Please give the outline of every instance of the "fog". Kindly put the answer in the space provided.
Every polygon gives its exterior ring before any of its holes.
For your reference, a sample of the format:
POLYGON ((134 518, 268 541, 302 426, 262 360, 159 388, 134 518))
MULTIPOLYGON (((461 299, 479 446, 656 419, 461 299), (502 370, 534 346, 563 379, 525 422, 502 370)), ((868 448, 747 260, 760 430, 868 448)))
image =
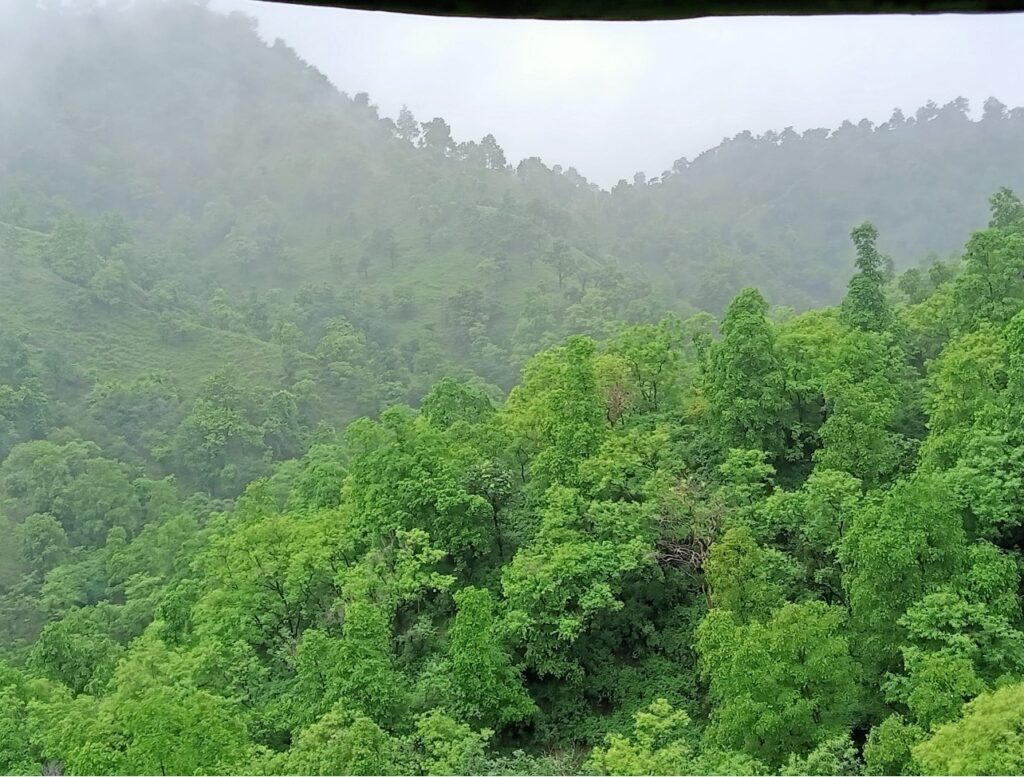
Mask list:
POLYGON ((394 116, 405 103, 421 121, 442 115, 452 125, 454 138, 464 140, 494 133, 513 160, 536 154, 550 164, 572 165, 605 187, 640 170, 655 176, 681 156, 691 157, 740 131, 838 126, 844 119, 885 121, 896 106, 910 114, 931 99, 941 104, 963 95, 977 112, 990 94, 1010 105, 1024 104, 1024 58, 1019 43, 1024 37, 1024 15, 943 16, 721 18, 637 23, 440 18, 283 5, 252 0, 215 0, 212 7, 255 15, 264 38, 282 38, 347 93, 368 92, 383 114, 394 116))

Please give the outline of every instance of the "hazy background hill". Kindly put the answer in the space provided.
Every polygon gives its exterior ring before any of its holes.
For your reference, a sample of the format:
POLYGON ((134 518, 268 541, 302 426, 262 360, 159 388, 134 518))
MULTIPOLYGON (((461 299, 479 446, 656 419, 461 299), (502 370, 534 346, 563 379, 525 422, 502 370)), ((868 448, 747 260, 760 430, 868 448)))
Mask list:
POLYGON ((414 402, 442 374, 462 374, 507 389, 527 356, 571 332, 606 336, 621 322, 652 320, 666 312, 718 314, 741 287, 756 283, 773 303, 801 308, 837 301, 853 266, 848 230, 867 218, 880 227, 882 248, 901 269, 953 252, 986 221, 985 201, 1001 185, 1024 187, 1024 111, 988 101, 981 121, 971 121, 963 100, 878 125, 846 123, 838 129, 737 136, 660 176, 601 190, 573 169, 549 168, 540 159, 506 160, 495 136, 456 145, 442 118, 380 117, 367 94, 342 94, 284 44, 264 45, 244 15, 223 16, 188 2, 155 2, 87 11, 42 11, 22 3, 5 10, 0 68, 0 220, 5 231, 3 327, 81 374, 64 387, 72 407, 107 376, 147 375, 156 367, 169 371, 188 397, 217 366, 232 365, 259 385, 306 397, 314 415, 338 423, 397 400, 414 402))

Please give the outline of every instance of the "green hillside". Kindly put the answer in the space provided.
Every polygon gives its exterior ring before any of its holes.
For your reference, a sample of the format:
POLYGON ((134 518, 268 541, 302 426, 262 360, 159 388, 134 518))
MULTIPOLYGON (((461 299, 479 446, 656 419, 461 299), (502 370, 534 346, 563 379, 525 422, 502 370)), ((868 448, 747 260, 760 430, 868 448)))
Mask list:
POLYGON ((21 3, 0 10, 0 618, 0 774, 833 775, 1024 773, 1024 476, 1024 205, 1010 187, 1024 185, 1024 112, 989 100, 977 122, 960 101, 883 124, 736 137, 650 181, 641 176, 606 191, 536 158, 511 165, 493 136, 456 145, 443 119, 381 118, 366 94, 344 95, 282 43, 266 46, 244 16, 224 17, 195 2, 21 3))

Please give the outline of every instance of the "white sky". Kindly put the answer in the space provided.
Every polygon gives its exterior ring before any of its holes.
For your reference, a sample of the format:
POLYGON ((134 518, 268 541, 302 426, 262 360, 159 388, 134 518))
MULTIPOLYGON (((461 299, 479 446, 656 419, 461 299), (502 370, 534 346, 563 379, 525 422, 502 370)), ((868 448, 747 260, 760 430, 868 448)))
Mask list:
POLYGON ((548 164, 571 166, 605 187, 640 170, 657 176, 681 156, 692 157, 739 131, 837 126, 843 119, 885 121, 897 105, 909 115, 930 99, 940 104, 965 95, 976 112, 991 94, 1012 107, 1024 104, 1024 15, 722 18, 659 22, 564 22, 441 18, 305 7, 246 0, 213 0, 213 8, 243 11, 258 18, 265 39, 281 38, 348 94, 366 90, 383 115, 394 116, 405 103, 422 122, 439 115, 451 123, 455 140, 476 139, 493 132, 513 164, 525 156, 539 156, 548 164))

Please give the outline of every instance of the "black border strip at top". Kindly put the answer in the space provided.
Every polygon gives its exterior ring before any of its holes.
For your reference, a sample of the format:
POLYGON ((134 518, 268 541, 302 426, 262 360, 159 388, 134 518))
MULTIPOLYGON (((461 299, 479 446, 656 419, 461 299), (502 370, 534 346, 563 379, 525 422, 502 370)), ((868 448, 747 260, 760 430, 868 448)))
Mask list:
POLYGON ((1024 0, 783 0, 776 2, 768 0, 427 0, 259 0, 265 2, 445 16, 508 18, 622 20, 684 19, 711 16, 874 14, 982 13, 1024 11, 1024 0))

